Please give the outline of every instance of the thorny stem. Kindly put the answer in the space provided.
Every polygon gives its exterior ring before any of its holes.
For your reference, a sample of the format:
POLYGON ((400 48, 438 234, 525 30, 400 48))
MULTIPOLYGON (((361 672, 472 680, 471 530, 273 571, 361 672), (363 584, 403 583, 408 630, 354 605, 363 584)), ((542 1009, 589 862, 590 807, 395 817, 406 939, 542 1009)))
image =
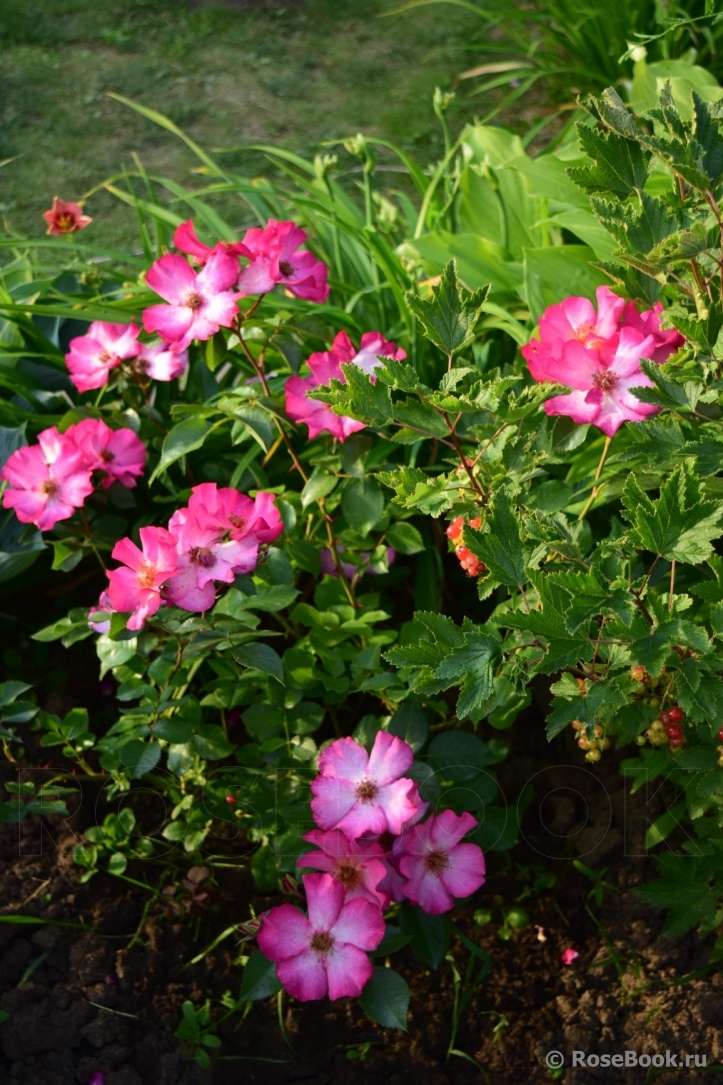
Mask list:
MULTIPOLYGON (((600 485, 594 486, 586 503, 578 517, 578 521, 582 521, 585 517, 590 508, 604 487, 605 483, 601 483, 600 485)), ((601 476, 607 457, 612 441, 612 437, 607 437, 605 443, 597 469, 593 480, 597 483, 601 476)))
MULTIPOLYGON (((337 543, 332 529, 332 518, 326 510, 324 499, 320 498, 317 502, 325 521, 329 545, 336 568, 338 576, 351 605, 356 607, 356 603, 351 585, 344 573, 337 547, 337 543)), ((305 484, 309 481, 309 477, 299 459, 287 430, 279 418, 274 415, 274 420, 292 461, 295 467, 305 484)), ((259 379, 266 396, 270 398, 270 392, 264 371, 262 367, 253 356, 243 338, 239 334, 239 341, 249 362, 259 379)))

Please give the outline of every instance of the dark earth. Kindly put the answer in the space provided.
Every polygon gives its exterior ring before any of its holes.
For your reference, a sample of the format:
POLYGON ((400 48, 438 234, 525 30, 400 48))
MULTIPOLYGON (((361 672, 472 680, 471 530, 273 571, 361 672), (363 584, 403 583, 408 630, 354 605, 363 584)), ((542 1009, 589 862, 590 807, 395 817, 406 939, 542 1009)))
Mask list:
MULTIPOLYGON (((705 1053, 709 1068, 723 1054, 723 977, 720 963, 707 967, 715 935, 663 937, 663 917, 633 896, 632 888, 655 875, 654 862, 641 854, 646 818, 654 819, 676 797, 660 791, 645 805, 644 793, 631 800, 611 753, 590 773, 575 746, 548 746, 532 711, 510 731, 514 747, 500 774, 509 799, 532 777, 536 795, 523 817, 523 839, 512 855, 490 854, 487 884, 454 914, 458 926, 491 954, 492 967, 463 1016, 454 1045, 459 1054, 447 1058, 453 1002, 453 972, 447 961, 433 974, 406 948, 393 958, 412 988, 408 1035, 372 1024, 355 1002, 283 1003, 286 1040, 278 1025, 276 999, 254 1003, 245 1018, 236 1012, 218 1028, 222 1043, 207 1071, 192 1063, 190 1046, 174 1037, 186 998, 198 1006, 211 997, 216 1017, 223 1012, 217 1000, 227 991, 237 996, 241 979, 240 939, 229 938, 195 965, 186 964, 228 927, 247 918, 249 899, 261 910, 283 900, 281 894, 261 896, 245 871, 218 869, 206 899, 181 921, 172 909, 144 911, 148 894, 103 873, 81 886, 70 850, 95 815, 93 791, 69 820, 56 817, 3 826, 1 839, 0 1008, 9 1016, 0 1027, 0 1085, 85 1085, 96 1070, 105 1072, 105 1085, 223 1085, 244 1081, 277 1085, 297 1081, 431 1085, 463 1085, 484 1079, 496 1085, 551 1081, 543 1056, 554 1048, 566 1056, 565 1082, 644 1082, 656 1070, 570 1067, 570 1052, 705 1053), (521 898, 533 922, 506 941, 500 940, 501 903, 508 907, 521 898), (589 896, 592 882, 571 865, 576 855, 597 872, 607 868, 602 906, 589 896), (33 927, 4 921, 18 915, 82 924, 91 930, 48 924, 33 927), (556 886, 536 892, 533 883, 546 870, 556 874, 556 886), (477 928, 472 915, 479 908, 492 908, 493 921, 477 928), (581 954, 571 967, 562 966, 560 957, 569 946, 581 954)), ((702 1080, 703 1070, 665 1070, 666 1085, 702 1080)), ((450 952, 463 973, 469 952, 454 938, 450 952)))

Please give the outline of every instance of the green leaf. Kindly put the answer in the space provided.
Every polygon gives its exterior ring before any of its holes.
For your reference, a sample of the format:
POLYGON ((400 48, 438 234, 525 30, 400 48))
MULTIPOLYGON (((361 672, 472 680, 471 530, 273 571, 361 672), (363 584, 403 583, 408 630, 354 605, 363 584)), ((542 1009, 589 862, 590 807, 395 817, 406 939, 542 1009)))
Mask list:
POLYGON ((373 1021, 386 1028, 397 1028, 407 1032, 407 1015, 410 996, 409 988, 404 978, 394 971, 383 967, 375 967, 372 976, 365 986, 359 1000, 362 1008, 373 1021))
POLYGON ((433 289, 431 301, 423 299, 409 291, 404 296, 409 307, 420 322, 427 338, 449 356, 456 354, 473 340, 477 324, 482 314, 489 287, 484 287, 471 294, 461 289, 458 278, 456 260, 450 260, 443 270, 439 285, 433 289))
POLYGON ((494 693, 494 670, 500 656, 500 645, 498 639, 491 634, 475 631, 466 634, 464 646, 452 652, 437 666, 433 677, 442 684, 442 689, 454 684, 460 684, 461 689, 457 707, 457 713, 460 719, 478 717, 486 702, 494 693))
POLYGON ((409 744, 414 752, 418 753, 423 747, 426 741, 428 733, 428 723, 426 715, 418 703, 413 700, 406 700, 400 707, 391 719, 388 728, 389 733, 393 734, 409 744))
POLYGON ((425 547, 421 534, 411 523, 398 521, 391 524, 386 533, 386 542, 400 553, 409 555, 423 551, 425 547))
POLYGON ((199 416, 194 416, 184 420, 176 425, 165 437, 160 460, 149 480, 149 485, 173 463, 188 453, 201 448, 212 427, 210 422, 206 418, 199 416))
POLYGON ((205 724, 197 727, 193 739, 193 744, 201 757, 208 760, 220 759, 230 755, 236 747, 227 740, 221 727, 210 724, 205 724))
POLYGON ((341 504, 343 513, 348 525, 363 535, 367 534, 378 522, 384 511, 384 500, 383 493, 374 479, 367 477, 363 478, 353 478, 347 482, 344 488, 341 504))
POLYGON ((130 772, 132 778, 138 778, 151 771, 159 762, 161 755, 161 748, 158 742, 144 742, 139 739, 134 739, 122 746, 119 753, 122 762, 130 772))
POLYGON ((242 983, 239 998, 244 1001, 251 1001, 269 998, 281 990, 281 985, 277 978, 274 962, 268 960, 260 950, 255 950, 250 956, 244 969, 242 983))
POLYGON ((525 570, 525 557, 521 540, 519 520, 515 512, 508 490, 503 487, 495 496, 485 526, 489 529, 483 533, 468 527, 465 531, 465 541, 469 548, 488 568, 493 579, 513 588, 521 588, 529 580, 525 570))
POLYGON ((459 782, 473 779, 480 771, 496 761, 495 755, 486 744, 474 735, 460 730, 454 730, 437 735, 430 744, 427 759, 431 768, 443 777, 459 782))
POLYGON ((723 504, 701 500, 701 484, 695 473, 692 462, 688 460, 678 466, 661 485, 659 499, 652 502, 642 490, 633 474, 629 475, 623 491, 623 502, 626 510, 625 515, 632 526, 628 533, 633 544, 668 559, 691 564, 697 564, 707 559, 713 552, 711 541, 721 535, 720 521, 723 516, 723 504))
POLYGON ((250 643, 234 649, 234 658, 245 667, 251 668, 270 675, 283 684, 283 662, 277 652, 267 645, 256 643, 250 643))
POLYGON ((665 924, 664 933, 669 936, 683 934, 699 923, 711 925, 715 918, 717 901, 707 882, 695 880, 695 859, 690 856, 671 854, 660 860, 661 872, 666 876, 634 890, 634 894, 654 907, 667 909, 669 913, 665 924))
POLYGON ((18 681, 11 680, 0 684, 0 707, 6 706, 16 699, 21 694, 32 688, 31 685, 18 681))
POLYGON ((399 918, 401 927, 410 937, 410 947, 418 957, 432 968, 437 969, 443 960, 449 945, 451 926, 448 915, 431 915, 405 901, 400 909, 399 918))
POLYGON ((327 473, 316 467, 304 486, 301 495, 302 507, 305 509, 311 504, 322 499, 332 492, 336 486, 338 481, 337 477, 327 473))
POLYGON ((605 193, 625 199, 636 191, 641 191, 646 184, 650 154, 644 151, 636 139, 627 139, 614 132, 603 132, 580 122, 576 127, 581 146, 595 164, 589 167, 572 167, 566 171, 569 178, 587 193, 605 193))

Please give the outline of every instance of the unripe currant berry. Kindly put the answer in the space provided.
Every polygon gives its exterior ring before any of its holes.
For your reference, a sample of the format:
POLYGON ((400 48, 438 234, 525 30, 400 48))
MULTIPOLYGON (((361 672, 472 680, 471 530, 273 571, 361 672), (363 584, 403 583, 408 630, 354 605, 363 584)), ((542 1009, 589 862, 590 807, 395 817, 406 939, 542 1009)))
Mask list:
POLYGON ((720 757, 723 755, 723 745, 716 747, 716 751, 720 757))
POLYGON ((723 768, 723 756, 720 756, 717 762, 718 766, 719 767, 723 768))
POLYGON ((577 743, 580 749, 586 750, 590 748, 590 742, 585 736, 581 736, 578 740, 577 743))
POLYGON ((656 719, 651 726, 654 731, 663 733, 664 729, 664 725, 660 719, 656 719))
POLYGON ((595 725, 594 730, 594 734, 596 738, 602 737, 604 733, 602 726, 598 725, 595 725))
POLYGON ((671 721, 676 724, 682 722, 685 716, 684 712, 679 707, 675 706, 668 710, 668 715, 671 721))
POLYGON ((602 748, 603 750, 607 750, 611 748, 611 742, 610 738, 606 737, 603 742, 602 744, 602 748))
POLYGON ((635 739, 635 743, 639 746, 644 746, 646 743, 646 739, 645 735, 640 734, 635 739))
POLYGON ((585 756, 585 760, 589 762, 598 762, 601 758, 601 751, 597 748, 592 748, 587 752, 585 756))
POLYGON ((645 668, 640 665, 632 668, 630 672, 630 676, 632 680, 639 682, 643 681, 645 677, 645 668))
MULTIPOLYGON (((573 720, 571 725, 573 729, 573 730, 578 731, 580 730, 582 726, 581 721, 577 720, 573 720)), ((721 730, 723 731, 723 727, 721 730)))

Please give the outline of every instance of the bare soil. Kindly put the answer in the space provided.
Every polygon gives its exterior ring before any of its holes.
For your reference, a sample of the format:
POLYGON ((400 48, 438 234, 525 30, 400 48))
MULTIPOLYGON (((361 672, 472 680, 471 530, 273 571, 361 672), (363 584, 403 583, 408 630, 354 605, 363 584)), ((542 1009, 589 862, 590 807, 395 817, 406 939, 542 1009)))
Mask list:
MULTIPOLYGON (((723 978, 718 965, 708 966, 713 938, 662 936, 663 918, 636 898, 632 889, 655 874, 654 863, 642 853, 646 817, 653 819, 674 796, 639 794, 632 802, 612 756, 608 754, 595 774, 588 772, 575 747, 548 747, 532 717, 515 725, 512 753, 500 776, 511 803, 523 784, 531 779, 536 796, 525 812, 522 843, 510 854, 491 855, 488 883, 454 915, 459 927, 491 953, 492 971, 477 991, 461 1023, 454 1046, 466 1055, 447 1058, 454 991, 450 963, 432 973, 406 948, 392 962, 408 980, 412 995, 408 1034, 376 1027, 352 1000, 301 1004, 284 1000, 285 1042, 278 1024, 276 999, 254 1004, 247 1016, 233 1015, 218 1030, 223 1043, 209 1071, 191 1063, 189 1046, 174 1037, 185 998, 197 1004, 240 989, 239 945, 231 937, 193 966, 187 963, 226 928, 248 917, 248 901, 263 909, 281 901, 281 894, 261 896, 245 871, 219 869, 205 907, 183 920, 154 911, 142 922, 146 893, 103 874, 80 886, 70 852, 81 830, 95 818, 94 794, 88 793, 75 816, 3 826, 0 843, 1 913, 83 924, 92 930, 54 925, 31 926, 0 922, 0 1008, 10 1016, 0 1027, 0 1084, 84 1085, 96 1070, 104 1071, 106 1085, 227 1085, 241 1081, 278 1085, 296 1081, 433 1085, 465 1085, 485 1078, 494 1085, 549 1082, 545 1053, 558 1049, 566 1057, 565 1084, 648 1081, 652 1072, 641 1068, 571 1068, 571 1053, 705 1053, 709 1069, 723 1054, 723 978), (521 897, 533 923, 506 941, 499 939, 500 903, 508 906, 521 897), (588 896, 592 884, 570 862, 577 855, 612 884, 600 906, 588 896), (542 871, 553 870, 558 882, 552 890, 525 893, 542 871), (491 907, 494 921, 477 929, 473 911, 491 907), (570 946, 581 954, 571 967, 562 966, 560 953, 570 946)), ((667 1069, 665 1085, 687 1085, 703 1075, 704 1071, 667 1069)), ((463 972, 468 951, 454 938, 450 952, 463 972)))

